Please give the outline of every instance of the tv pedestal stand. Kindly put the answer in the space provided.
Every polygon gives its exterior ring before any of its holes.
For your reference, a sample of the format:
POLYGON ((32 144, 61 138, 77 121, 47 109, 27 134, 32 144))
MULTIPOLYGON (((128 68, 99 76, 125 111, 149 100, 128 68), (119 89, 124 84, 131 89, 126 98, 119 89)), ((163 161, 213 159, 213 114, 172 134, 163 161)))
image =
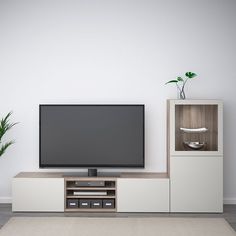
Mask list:
POLYGON ((97 169, 88 169, 88 176, 91 177, 96 177, 97 175, 97 169))

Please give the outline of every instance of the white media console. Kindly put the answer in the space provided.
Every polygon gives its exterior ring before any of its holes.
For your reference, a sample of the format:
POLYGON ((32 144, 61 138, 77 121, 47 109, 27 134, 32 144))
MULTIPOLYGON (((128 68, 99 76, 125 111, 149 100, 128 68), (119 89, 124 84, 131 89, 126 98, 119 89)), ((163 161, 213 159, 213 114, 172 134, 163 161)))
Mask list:
POLYGON ((169 212, 169 179, 167 174, 147 173, 121 173, 115 176, 109 176, 87 177, 83 176, 79 177, 65 175, 62 173, 30 172, 22 172, 13 178, 12 191, 13 199, 12 210, 15 212, 169 212), (76 186, 76 181, 104 182, 105 186, 76 186), (85 191, 89 195, 78 195, 78 191, 85 191), (106 194, 102 195, 98 192, 105 192, 106 194), (86 207, 86 201, 91 205, 86 207), (84 203, 84 206, 80 205, 84 203))

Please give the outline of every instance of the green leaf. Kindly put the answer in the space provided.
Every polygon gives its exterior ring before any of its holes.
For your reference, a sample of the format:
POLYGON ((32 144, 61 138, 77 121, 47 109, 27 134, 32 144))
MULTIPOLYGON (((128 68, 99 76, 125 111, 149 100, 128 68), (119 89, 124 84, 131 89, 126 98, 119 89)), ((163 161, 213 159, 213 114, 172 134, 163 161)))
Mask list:
POLYGON ((10 130, 13 126, 17 124, 18 123, 11 123, 9 122, 9 118, 12 113, 13 112, 9 112, 5 117, 6 118, 2 118, 0 122, 0 142, 2 138, 7 131, 10 130))
POLYGON ((186 71, 185 76, 189 78, 193 78, 197 76, 197 74, 192 72, 187 72, 186 71))
POLYGON ((17 124, 18 123, 10 123, 9 118, 11 116, 12 112, 9 112, 5 117, 0 120, 0 145, 1 143, 0 148, 0 156, 2 156, 8 147, 14 143, 14 141, 10 141, 5 143, 6 144, 2 144, 2 139, 6 132, 12 128, 13 126, 17 124))
POLYGON ((164 84, 174 83, 178 83, 178 80, 171 80, 167 82, 164 84))
POLYGON ((0 147, 0 156, 2 156, 8 147, 14 143, 14 141, 10 141, 6 143, 0 147))
POLYGON ((177 77, 178 82, 179 81, 183 81, 184 80, 180 77, 177 77))

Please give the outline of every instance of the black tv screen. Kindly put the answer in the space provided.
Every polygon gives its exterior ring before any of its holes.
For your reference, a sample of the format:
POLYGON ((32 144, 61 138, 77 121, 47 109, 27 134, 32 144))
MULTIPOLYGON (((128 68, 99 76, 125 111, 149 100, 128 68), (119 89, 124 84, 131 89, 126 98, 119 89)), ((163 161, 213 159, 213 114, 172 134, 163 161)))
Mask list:
POLYGON ((53 105, 40 105, 40 167, 117 167, 144 167, 144 105, 53 105))

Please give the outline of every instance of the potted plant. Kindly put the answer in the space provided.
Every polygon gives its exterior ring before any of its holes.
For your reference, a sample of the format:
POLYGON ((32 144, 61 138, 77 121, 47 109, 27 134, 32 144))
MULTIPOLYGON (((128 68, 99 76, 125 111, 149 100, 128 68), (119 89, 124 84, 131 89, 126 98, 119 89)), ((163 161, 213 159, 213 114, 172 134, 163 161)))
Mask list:
POLYGON ((6 149, 14 143, 13 139, 12 141, 4 142, 4 144, 2 140, 3 138, 3 137, 6 133, 8 131, 14 126, 18 123, 10 123, 9 118, 11 116, 12 112, 9 112, 5 117, 0 120, 0 157, 5 153, 6 149))
POLYGON ((177 88, 178 94, 180 99, 186 99, 185 90, 184 91, 186 83, 188 80, 193 78, 197 76, 197 74, 193 72, 186 72, 185 74, 186 78, 178 77, 174 80, 170 80, 164 84, 175 83, 177 88))

